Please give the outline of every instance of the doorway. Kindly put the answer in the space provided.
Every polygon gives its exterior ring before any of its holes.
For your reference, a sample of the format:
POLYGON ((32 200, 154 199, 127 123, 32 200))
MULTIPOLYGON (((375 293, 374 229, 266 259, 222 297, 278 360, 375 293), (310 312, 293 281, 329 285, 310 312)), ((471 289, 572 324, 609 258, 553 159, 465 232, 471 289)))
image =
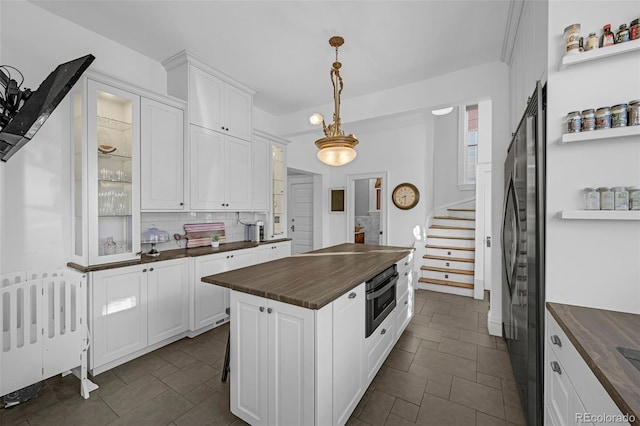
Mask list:
POLYGON ((289 236, 292 240, 292 255, 307 252, 313 250, 314 246, 314 176, 289 170, 288 175, 288 209, 289 227, 288 232, 289 236))
POLYGON ((347 196, 348 200, 347 214, 348 218, 347 231, 347 242, 380 245, 385 245, 387 241, 386 228, 386 192, 387 176, 385 172, 354 175, 348 175, 348 192, 347 196))

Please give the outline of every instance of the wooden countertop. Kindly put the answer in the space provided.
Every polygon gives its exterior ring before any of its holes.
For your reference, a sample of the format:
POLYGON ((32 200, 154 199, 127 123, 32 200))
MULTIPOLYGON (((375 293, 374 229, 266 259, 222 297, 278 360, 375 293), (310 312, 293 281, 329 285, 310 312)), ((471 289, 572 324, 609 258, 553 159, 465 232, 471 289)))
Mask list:
POLYGON ((239 291, 311 309, 319 309, 408 255, 414 248, 345 243, 335 246, 219 274, 203 277, 202 281, 239 291))
POLYGON ((623 414, 633 415, 636 419, 633 425, 640 425, 640 372, 615 348, 619 346, 636 350, 640 350, 640 315, 547 302, 546 306, 553 317, 557 322, 623 414))
POLYGON ((218 248, 207 247, 185 248, 161 251, 158 256, 149 256, 142 254, 140 259, 134 259, 126 261, 95 265, 84 266, 71 262, 67 263, 67 266, 76 270, 84 273, 117 268, 122 267, 138 265, 187 257, 194 257, 244 249, 253 248, 262 245, 270 244, 292 240, 288 238, 283 238, 260 242, 238 242, 224 243, 220 244, 218 248))

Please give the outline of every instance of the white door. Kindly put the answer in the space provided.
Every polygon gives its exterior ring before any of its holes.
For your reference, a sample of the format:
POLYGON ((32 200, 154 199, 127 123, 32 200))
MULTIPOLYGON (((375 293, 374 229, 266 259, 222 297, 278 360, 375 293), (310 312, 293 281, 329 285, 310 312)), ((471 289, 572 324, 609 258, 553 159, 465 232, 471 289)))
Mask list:
POLYGON ((484 299, 484 290, 491 290, 491 246, 492 242, 491 211, 491 178, 492 174, 490 162, 476 165, 476 204, 475 261, 474 286, 474 299, 484 299))
POLYGON ((225 177, 224 140, 224 135, 198 126, 190 125, 190 188, 190 207, 194 210, 219 210, 224 209, 224 181, 225 177))
POLYGON ((225 137, 225 173, 223 177, 226 181, 225 202, 225 209, 235 210, 251 210, 252 174, 252 151, 251 142, 229 136, 225 137))
POLYGON ((387 235, 387 211, 388 209, 386 199, 388 176, 388 172, 378 172, 376 173, 371 173, 352 175, 347 175, 347 225, 346 242, 355 242, 355 226, 363 226, 360 231, 364 231, 365 244, 373 244, 386 245, 388 240, 387 235), (363 182, 359 185, 359 191, 356 190, 356 184, 357 180, 363 182))
POLYGON ((148 344, 151 345, 174 336, 188 329, 189 294, 187 272, 187 259, 177 259, 164 262, 153 263, 148 265, 148 344))
POLYGON ((296 183, 292 182, 289 186, 289 196, 291 208, 290 217, 290 235, 292 239, 292 254, 297 254, 313 250, 313 183, 296 183))

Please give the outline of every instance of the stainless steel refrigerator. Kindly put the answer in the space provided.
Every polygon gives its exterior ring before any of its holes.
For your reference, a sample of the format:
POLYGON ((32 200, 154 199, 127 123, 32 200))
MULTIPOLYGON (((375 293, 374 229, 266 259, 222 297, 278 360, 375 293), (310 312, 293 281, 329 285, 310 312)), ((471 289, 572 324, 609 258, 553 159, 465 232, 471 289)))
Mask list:
POLYGON ((503 258, 502 309, 503 332, 508 348, 515 378, 526 421, 529 426, 542 425, 544 404, 543 394, 544 314, 545 287, 544 282, 545 251, 544 247, 545 225, 545 109, 546 89, 538 82, 511 142, 505 164, 505 199, 503 213, 502 235, 503 258))

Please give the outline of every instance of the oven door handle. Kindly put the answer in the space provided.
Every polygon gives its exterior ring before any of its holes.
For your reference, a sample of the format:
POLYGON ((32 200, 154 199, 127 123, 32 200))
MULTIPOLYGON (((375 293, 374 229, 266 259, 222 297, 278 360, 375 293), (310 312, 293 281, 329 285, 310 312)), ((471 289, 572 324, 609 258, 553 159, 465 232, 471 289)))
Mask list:
POLYGON ((391 278, 390 276, 389 281, 383 288, 372 293, 367 293, 366 296, 366 300, 372 300, 378 297, 383 294, 387 291, 392 287, 396 285, 398 274, 396 273, 391 278))

